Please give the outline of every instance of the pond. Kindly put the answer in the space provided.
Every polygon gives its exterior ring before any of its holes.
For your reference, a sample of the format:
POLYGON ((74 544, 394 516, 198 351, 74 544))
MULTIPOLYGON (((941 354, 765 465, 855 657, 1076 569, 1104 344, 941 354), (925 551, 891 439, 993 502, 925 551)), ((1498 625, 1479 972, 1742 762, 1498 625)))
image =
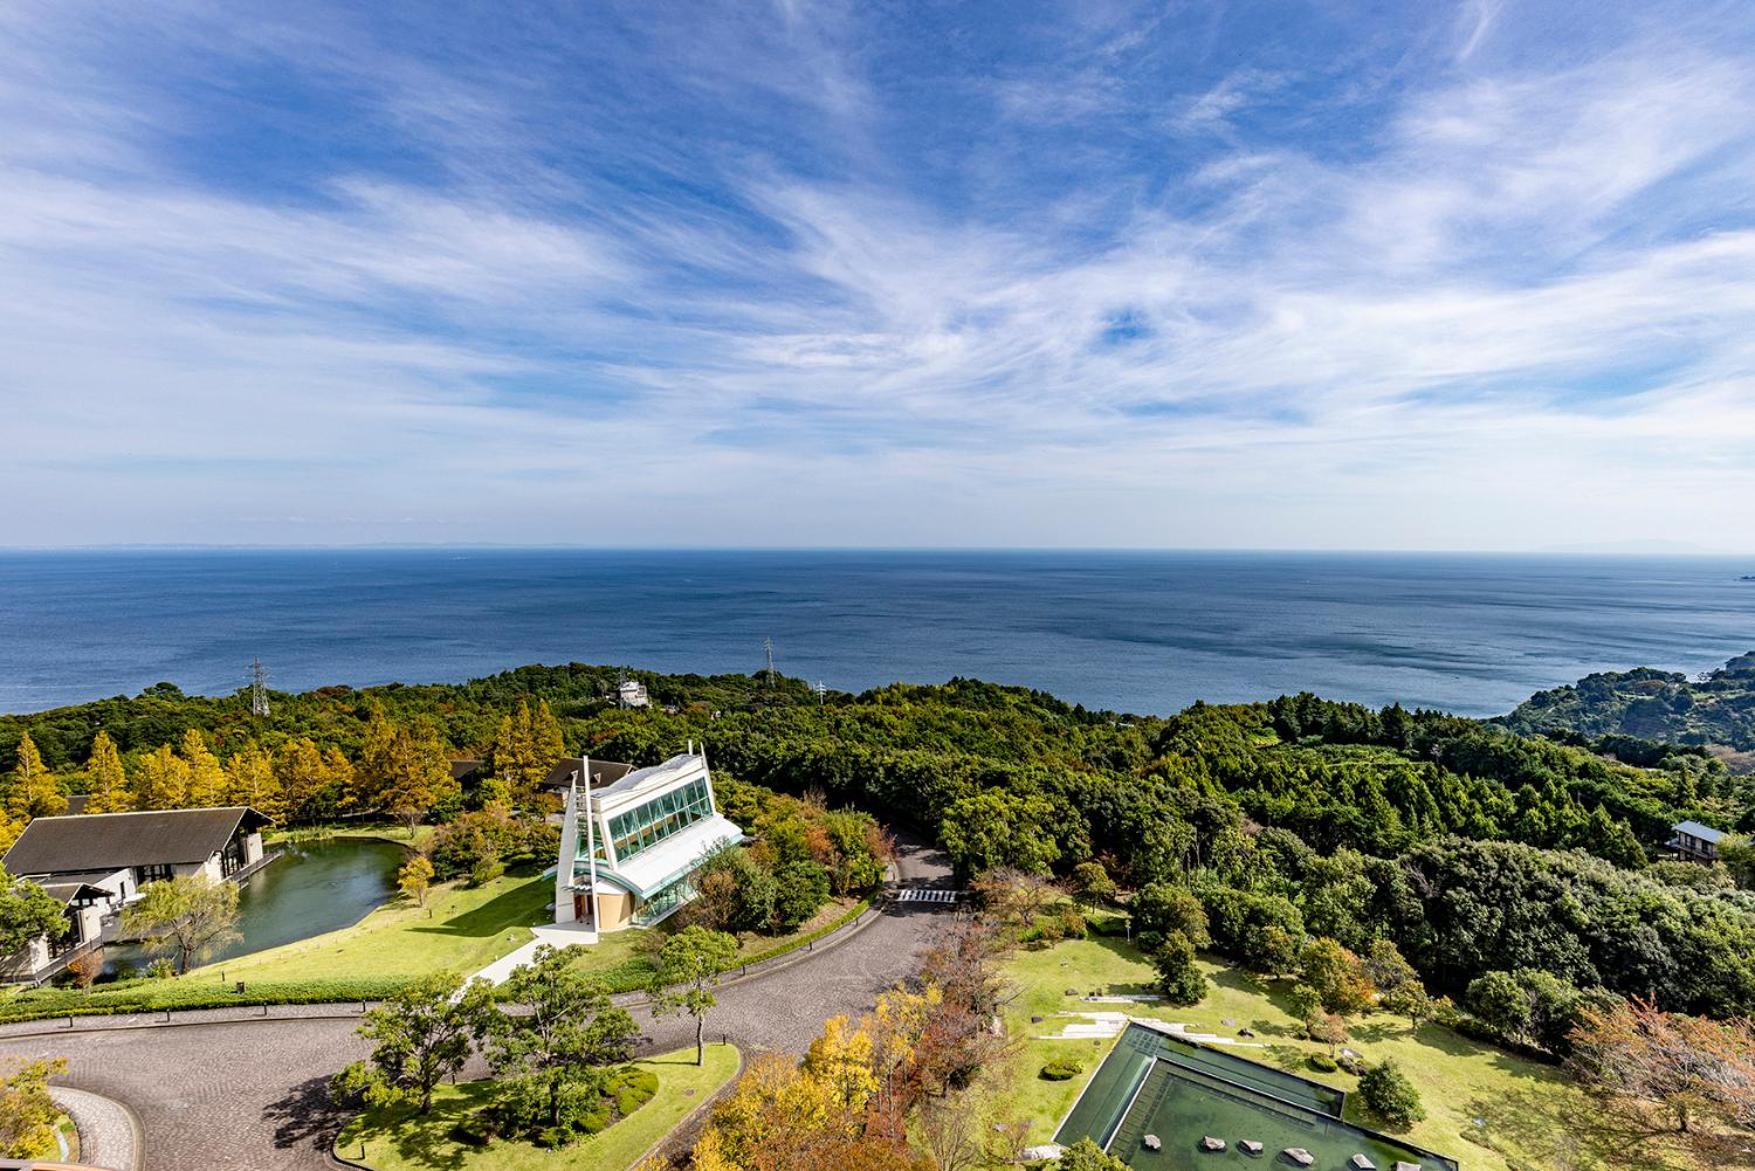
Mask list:
MULTIPOLYGON (((250 877, 240 890, 240 938, 212 951, 204 962, 211 962, 293 942, 351 925, 388 900, 395 890, 396 874, 407 855, 403 847, 389 842, 359 839, 332 839, 307 842, 284 842, 267 848, 283 850, 282 856, 250 877)), ((105 950, 105 974, 113 974, 123 966, 141 967, 152 958, 135 944, 116 944, 105 950)))

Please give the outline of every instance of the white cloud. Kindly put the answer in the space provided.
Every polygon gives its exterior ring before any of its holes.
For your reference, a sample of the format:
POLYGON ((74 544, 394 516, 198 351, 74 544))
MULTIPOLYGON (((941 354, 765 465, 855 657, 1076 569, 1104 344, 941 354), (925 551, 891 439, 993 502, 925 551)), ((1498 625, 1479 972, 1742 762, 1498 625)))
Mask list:
MULTIPOLYGON (((475 539, 628 543, 1172 544, 1513 547, 1651 535, 1755 546, 1755 379, 1755 227, 1748 207, 1725 206, 1726 178, 1755 175, 1751 61, 1709 45, 1641 41, 1554 68, 1471 69, 1406 84, 1368 131, 1347 142, 1237 142, 1229 120, 1266 87, 1294 102, 1299 80, 1279 69, 1239 68, 1143 121, 1210 144, 1159 199, 1044 198, 1003 216, 899 182, 881 146, 889 94, 847 32, 848 13, 793 5, 723 27, 726 53, 646 27, 646 44, 682 45, 683 85, 725 100, 806 102, 846 135, 815 173, 742 143, 713 145, 704 173, 641 190, 627 172, 555 157, 571 151, 648 161, 677 146, 597 126, 532 138, 533 110, 485 87, 475 61, 451 74, 326 29, 272 29, 250 41, 252 60, 320 56, 324 78, 352 80, 440 162, 429 182, 335 166, 312 198, 289 199, 197 180, 162 157, 164 126, 189 129, 126 80, 97 78, 43 11, 0 32, 13 77, 78 79, 55 93, 1 81, 0 318, 0 401, 11 433, 0 483, 18 500, 0 541, 475 539), (771 77, 790 49, 799 71, 771 77)), ((1014 118, 1062 134, 1138 100, 1081 56, 1053 120, 1039 117, 1055 90, 1036 78, 1000 90, 1014 118)), ((1509 34, 1506 14, 1481 4, 1456 54, 1472 63, 1509 34)), ((1105 61, 1140 49, 1104 24, 1105 61)))

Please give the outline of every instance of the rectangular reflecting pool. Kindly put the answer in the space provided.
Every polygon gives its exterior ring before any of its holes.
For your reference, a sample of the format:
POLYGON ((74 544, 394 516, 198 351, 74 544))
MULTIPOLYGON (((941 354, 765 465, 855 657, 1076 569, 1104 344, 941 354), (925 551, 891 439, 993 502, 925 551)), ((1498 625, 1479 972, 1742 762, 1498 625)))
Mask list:
POLYGON ((1346 1095, 1340 1090, 1216 1049, 1200 1046, 1138 1023, 1130 1024, 1070 1111, 1054 1140, 1066 1147, 1087 1136, 1138 1171, 1193 1171, 1251 1165, 1304 1167, 1283 1153, 1291 1148, 1307 1151, 1313 1171, 1356 1171, 1353 1157, 1362 1155, 1381 1171, 1393 1171, 1399 1162, 1430 1171, 1458 1171, 1456 1161, 1342 1120, 1346 1095), (1207 1136, 1225 1141, 1225 1151, 1206 1151, 1201 1145, 1207 1136), (1259 1155, 1247 1152, 1245 1141, 1262 1144, 1259 1155))

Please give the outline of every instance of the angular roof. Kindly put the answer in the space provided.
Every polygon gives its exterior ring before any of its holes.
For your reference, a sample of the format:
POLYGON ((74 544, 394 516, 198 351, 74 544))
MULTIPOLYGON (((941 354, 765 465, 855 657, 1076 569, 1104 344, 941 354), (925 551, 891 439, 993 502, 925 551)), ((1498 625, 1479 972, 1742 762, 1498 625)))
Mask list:
POLYGON ((132 866, 206 862, 241 828, 251 831, 271 823, 268 818, 247 806, 47 817, 33 819, 0 863, 14 876, 110 871, 132 866))
POLYGON ((1717 844, 1726 836, 1725 832, 1691 820, 1678 823, 1672 827, 1675 832, 1690 835, 1708 843, 1717 844))
POLYGON ((625 886, 644 898, 649 897, 675 879, 695 869, 713 852, 743 840, 744 836, 739 828, 721 815, 715 814, 690 826, 615 867, 599 862, 597 868, 599 876, 625 886))
POLYGON ((598 762, 592 761, 594 784, 592 796, 597 798, 630 793, 646 787, 654 787, 687 772, 704 766, 704 758, 699 754, 684 753, 676 755, 657 765, 634 770, 626 766, 617 766, 629 770, 611 779, 612 783, 598 787, 598 762))

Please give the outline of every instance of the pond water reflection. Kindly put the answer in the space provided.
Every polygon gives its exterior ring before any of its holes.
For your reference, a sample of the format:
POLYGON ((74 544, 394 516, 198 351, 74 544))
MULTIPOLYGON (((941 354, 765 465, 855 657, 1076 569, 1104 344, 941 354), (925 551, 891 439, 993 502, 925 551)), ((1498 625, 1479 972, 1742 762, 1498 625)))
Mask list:
MULTIPOLYGON (((284 851, 283 856, 250 877, 240 891, 240 938, 212 951, 206 963, 297 941, 353 924, 387 900, 395 890, 396 873, 407 853, 401 846, 388 842, 358 839, 330 839, 305 843, 287 842, 269 847, 284 851)), ((142 966, 152 958, 138 945, 115 945, 105 950, 105 971, 112 974, 125 966, 142 966)))

